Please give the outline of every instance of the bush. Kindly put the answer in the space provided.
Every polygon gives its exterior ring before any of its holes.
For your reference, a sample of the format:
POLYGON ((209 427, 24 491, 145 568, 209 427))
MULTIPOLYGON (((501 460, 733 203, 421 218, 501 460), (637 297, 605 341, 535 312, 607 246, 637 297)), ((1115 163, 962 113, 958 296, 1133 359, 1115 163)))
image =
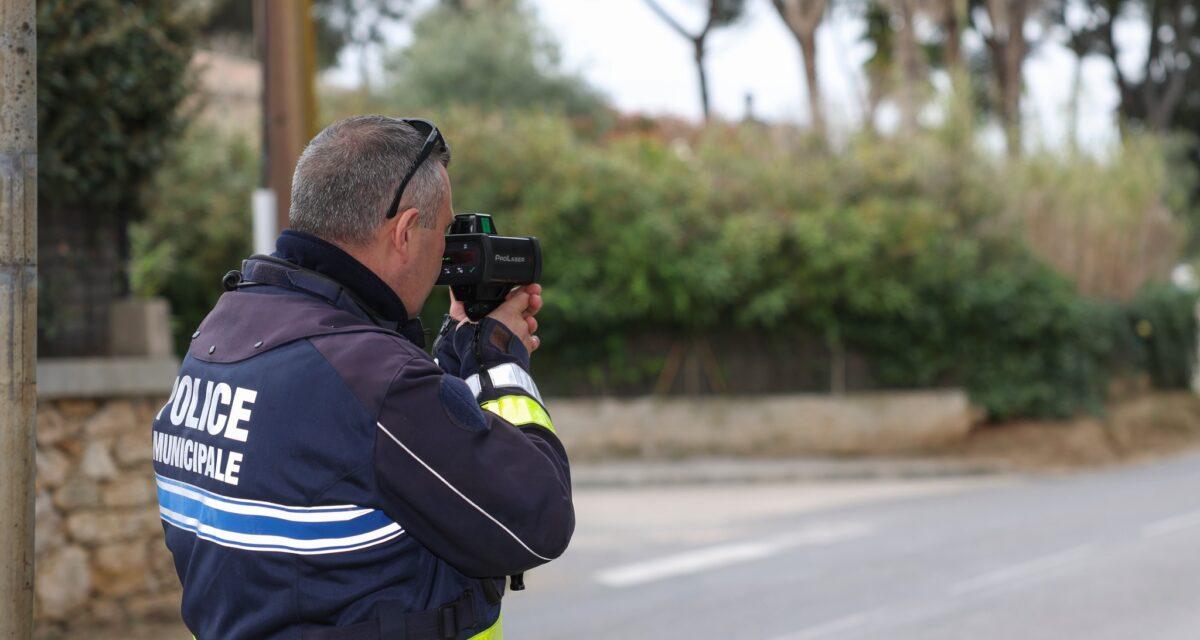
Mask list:
POLYGON ((1154 386, 1163 389, 1187 389, 1191 383, 1197 350, 1197 331, 1196 308, 1199 297, 1195 292, 1160 283, 1155 283, 1143 289, 1130 305, 1128 311, 1128 327, 1135 337, 1138 348, 1138 368, 1148 373, 1154 386))
MULTIPOLYGON (((1074 281, 1040 261, 1009 226, 994 224, 1003 206, 985 169, 993 161, 930 136, 900 149, 877 141, 856 141, 834 156, 793 131, 714 125, 703 130, 645 128, 613 132, 600 140, 577 132, 566 117, 546 113, 494 112, 447 107, 436 119, 455 150, 451 170, 456 210, 495 212, 501 233, 538 235, 544 244, 546 307, 540 318, 547 349, 538 357, 539 372, 552 371, 556 390, 645 389, 664 367, 669 340, 679 344, 723 343, 732 335, 764 335, 766 344, 794 344, 813 339, 867 358, 874 385, 893 387, 960 385, 994 418, 1065 415, 1098 408, 1115 367, 1126 363, 1149 371, 1159 385, 1177 385, 1187 380, 1195 330, 1188 301, 1173 290, 1148 288, 1130 308, 1081 296, 1074 281), (1129 352, 1131 330, 1146 319, 1154 330, 1129 352)), ((167 295, 183 316, 178 334, 183 339, 219 294, 219 277, 249 251, 248 203, 256 171, 254 155, 236 140, 222 140, 223 149, 203 148, 210 136, 201 131, 159 183, 155 215, 136 231, 138 286, 167 295)), ((813 357, 803 349, 780 350, 780 358, 813 357)), ((438 317, 445 303, 435 297, 428 318, 438 317)))
POLYGON ((188 66, 197 34, 195 4, 161 0, 37 0, 37 100, 39 269, 38 274, 38 353, 43 357, 82 357, 107 353, 109 305, 128 292, 126 269, 129 248, 125 233, 127 222, 144 216, 146 188, 183 132, 191 112, 186 103, 194 84, 188 66))
POLYGON ((164 168, 154 179, 148 204, 149 214, 145 220, 132 226, 130 233, 132 247, 131 284, 136 295, 165 297, 170 303, 173 313, 173 331, 178 350, 185 351, 192 333, 223 291, 220 279, 228 270, 238 268, 242 259, 250 254, 252 233, 251 199, 259 174, 258 153, 242 138, 199 125, 192 128, 164 168))
POLYGON ((567 345, 579 361, 555 369, 598 372, 591 359, 602 356, 621 366, 598 367, 602 371, 650 371, 624 348, 635 336, 664 327, 683 336, 720 335, 731 326, 771 333, 804 333, 867 356, 878 383, 890 387, 962 384, 992 417, 1063 416, 1101 406, 1114 352, 1127 326, 1117 305, 1081 297, 1073 281, 1040 262, 1008 226, 994 225, 1003 203, 989 196, 994 188, 983 169, 992 161, 979 156, 962 167, 962 153, 930 137, 901 150, 875 141, 859 141, 837 156, 817 155, 804 139, 787 132, 714 126, 690 139, 661 139, 652 132, 619 135, 598 143, 575 134, 563 120, 545 115, 497 116, 466 109, 447 112, 441 121, 457 152, 452 168, 457 209, 496 211, 503 231, 538 234, 545 246, 547 303, 543 324, 548 344, 567 345))
POLYGON ((186 126, 188 112, 180 108, 194 86, 188 68, 197 34, 196 15, 175 2, 160 0, 38 0, 38 88, 39 198, 43 208, 86 207, 96 215, 135 215, 141 212, 143 189, 186 126))

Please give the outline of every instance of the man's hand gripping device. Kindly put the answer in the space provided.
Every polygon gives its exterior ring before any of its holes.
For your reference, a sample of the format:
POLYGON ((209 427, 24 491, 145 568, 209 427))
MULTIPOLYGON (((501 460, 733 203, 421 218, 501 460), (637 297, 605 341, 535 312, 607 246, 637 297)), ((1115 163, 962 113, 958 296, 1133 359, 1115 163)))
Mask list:
MULTIPOLYGON (((447 237, 442 266, 437 285, 450 285, 455 298, 462 303, 469 319, 477 322, 504 302, 513 287, 537 282, 541 275, 541 254, 539 240, 534 237, 513 237, 497 236, 491 215, 479 213, 456 214, 447 237)), ((524 590, 523 574, 510 575, 510 588, 514 591, 524 590)))
POLYGON ((541 253, 539 241, 534 237, 508 237, 496 235, 495 227, 490 215, 479 213, 456 214, 447 237, 441 270, 437 285, 449 285, 456 299, 463 303, 466 314, 473 321, 478 321, 502 304, 513 287, 538 282, 541 275, 541 253))

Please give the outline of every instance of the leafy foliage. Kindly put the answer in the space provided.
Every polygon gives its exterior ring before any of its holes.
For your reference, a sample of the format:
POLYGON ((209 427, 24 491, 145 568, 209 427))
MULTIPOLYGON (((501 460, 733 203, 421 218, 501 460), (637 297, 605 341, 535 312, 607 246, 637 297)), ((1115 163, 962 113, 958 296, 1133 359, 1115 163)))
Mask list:
MULTIPOLYGON (((836 155, 813 153, 823 144, 789 130, 714 126, 670 134, 654 128, 613 133, 600 140, 579 134, 564 117, 546 113, 486 112, 474 107, 448 107, 437 120, 456 151, 451 168, 456 210, 497 213, 501 232, 538 235, 543 242, 547 307, 539 317, 548 349, 537 365, 593 390, 648 383, 663 368, 663 354, 631 349, 648 333, 722 340, 732 332, 762 333, 786 344, 805 334, 865 356, 879 385, 895 387, 961 384, 992 417, 1059 416, 1100 407, 1109 378, 1128 369, 1147 371, 1159 385, 1178 386, 1189 380, 1195 328, 1188 296, 1153 284, 1128 307, 1081 296, 1074 281, 1032 255, 1019 231, 998 223, 1008 205, 1029 197, 995 181, 996 162, 961 144, 956 136, 927 135, 898 148, 863 138, 836 155), (1154 324, 1151 337, 1132 337, 1143 318, 1154 324)), ((166 295, 180 314, 178 335, 182 343, 221 291, 217 279, 248 253, 250 195, 257 169, 254 155, 242 142, 198 129, 155 185, 155 215, 133 231, 138 291, 166 295)), ((1137 189, 1162 189, 1151 171, 1137 189)), ((429 315, 437 316, 445 301, 434 301, 429 315)), ((1136 198, 1112 207, 1138 206, 1136 198)), ((1082 193, 1064 184, 1062 194, 1082 193)))
POLYGON ((1148 372, 1154 385, 1160 388, 1185 388, 1191 383, 1193 362, 1197 353, 1197 324, 1196 315, 1197 303, 1200 299, 1196 292, 1184 291, 1161 283, 1145 288, 1131 304, 1128 314, 1129 325, 1138 341, 1141 358, 1140 368, 1148 372))
POLYGON ((130 230, 133 256, 130 275, 134 293, 144 296, 164 296, 171 304, 176 342, 181 350, 186 348, 188 337, 211 308, 222 291, 220 279, 228 270, 235 269, 251 250, 251 217, 249 208, 259 172, 257 154, 244 139, 199 126, 189 132, 186 139, 155 179, 150 206, 153 214, 130 230))
POLYGON ((388 64, 392 89, 389 104, 410 110, 426 111, 455 103, 471 104, 490 109, 523 108, 562 112, 572 116, 604 117, 605 109, 603 98, 579 77, 563 70, 558 46, 542 28, 528 9, 518 4, 514 6, 485 6, 469 11, 459 11, 446 7, 435 8, 422 15, 413 26, 413 43, 392 57, 388 64))
MULTIPOLYGON (((1081 296, 1072 280, 1047 266, 1026 249, 1020 233, 997 222, 1009 202, 1026 197, 995 184, 993 160, 932 135, 898 148, 863 139, 838 156, 813 154, 815 142, 786 131, 709 127, 690 140, 661 140, 653 134, 624 134, 596 144, 578 136, 560 119, 540 115, 498 116, 467 109, 449 112, 440 122, 457 149, 453 173, 457 209, 497 212, 504 231, 538 234, 545 246, 547 302, 542 325, 548 344, 564 344, 591 335, 627 368, 639 369, 620 345, 656 327, 686 334, 720 336, 732 327, 785 335, 799 330, 865 354, 881 384, 903 387, 958 383, 995 418, 1035 415, 1061 416, 1100 406, 1116 346, 1129 330, 1118 306, 1081 296)), ((577 348, 580 369, 599 352, 577 348)), ((1140 189, 1165 188, 1149 173, 1140 189)), ((1162 312, 1178 320, 1181 307, 1162 312)))
MULTIPOLYGON (((407 16, 413 0, 312 0, 312 13, 317 65, 323 69, 335 65, 342 50, 350 46, 364 48, 383 45, 386 39, 385 26, 394 25, 407 16)), ((226 47, 231 41, 248 54, 253 49, 254 17, 255 3, 245 0, 208 0, 207 12, 201 28, 205 38, 222 39, 226 47)))
POLYGON ((38 122, 40 203, 47 207, 85 206, 98 215, 118 213, 125 216, 140 212, 142 191, 186 125, 188 111, 181 108, 193 87, 188 68, 196 35, 195 17, 170 0, 38 0, 38 122))

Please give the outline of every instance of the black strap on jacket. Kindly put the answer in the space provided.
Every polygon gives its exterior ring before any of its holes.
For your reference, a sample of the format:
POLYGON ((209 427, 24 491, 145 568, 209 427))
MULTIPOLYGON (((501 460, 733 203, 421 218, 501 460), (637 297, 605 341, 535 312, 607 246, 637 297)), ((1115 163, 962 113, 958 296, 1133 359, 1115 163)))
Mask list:
POLYGON ((426 338, 418 317, 402 323, 386 319, 347 287, 325 275, 272 256, 254 255, 243 262, 242 270, 228 272, 223 280, 224 287, 231 291, 252 286, 267 285, 302 291, 315 296, 338 308, 366 317, 377 326, 399 333, 418 346, 424 348, 426 338))
POLYGON ((454 640, 460 632, 472 629, 478 622, 471 600, 471 591, 467 590, 456 600, 435 609, 410 613, 382 611, 377 619, 343 627, 329 627, 306 630, 301 633, 301 640, 454 640))

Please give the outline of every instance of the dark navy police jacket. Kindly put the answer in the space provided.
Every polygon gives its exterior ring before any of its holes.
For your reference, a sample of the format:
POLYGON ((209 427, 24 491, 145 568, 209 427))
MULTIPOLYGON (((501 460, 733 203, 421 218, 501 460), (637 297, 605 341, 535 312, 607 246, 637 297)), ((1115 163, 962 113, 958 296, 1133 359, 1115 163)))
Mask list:
POLYGON ((334 246, 290 230, 281 236, 275 257, 256 256, 244 261, 240 285, 225 294, 196 331, 171 395, 153 424, 154 466, 166 542, 183 585, 182 619, 199 640, 253 638, 496 638, 505 577, 545 563, 564 552, 574 528, 568 460, 529 372, 529 356, 519 340, 494 319, 459 327, 446 323, 432 359, 424 350, 419 323, 407 319, 397 296, 367 269, 334 246))

